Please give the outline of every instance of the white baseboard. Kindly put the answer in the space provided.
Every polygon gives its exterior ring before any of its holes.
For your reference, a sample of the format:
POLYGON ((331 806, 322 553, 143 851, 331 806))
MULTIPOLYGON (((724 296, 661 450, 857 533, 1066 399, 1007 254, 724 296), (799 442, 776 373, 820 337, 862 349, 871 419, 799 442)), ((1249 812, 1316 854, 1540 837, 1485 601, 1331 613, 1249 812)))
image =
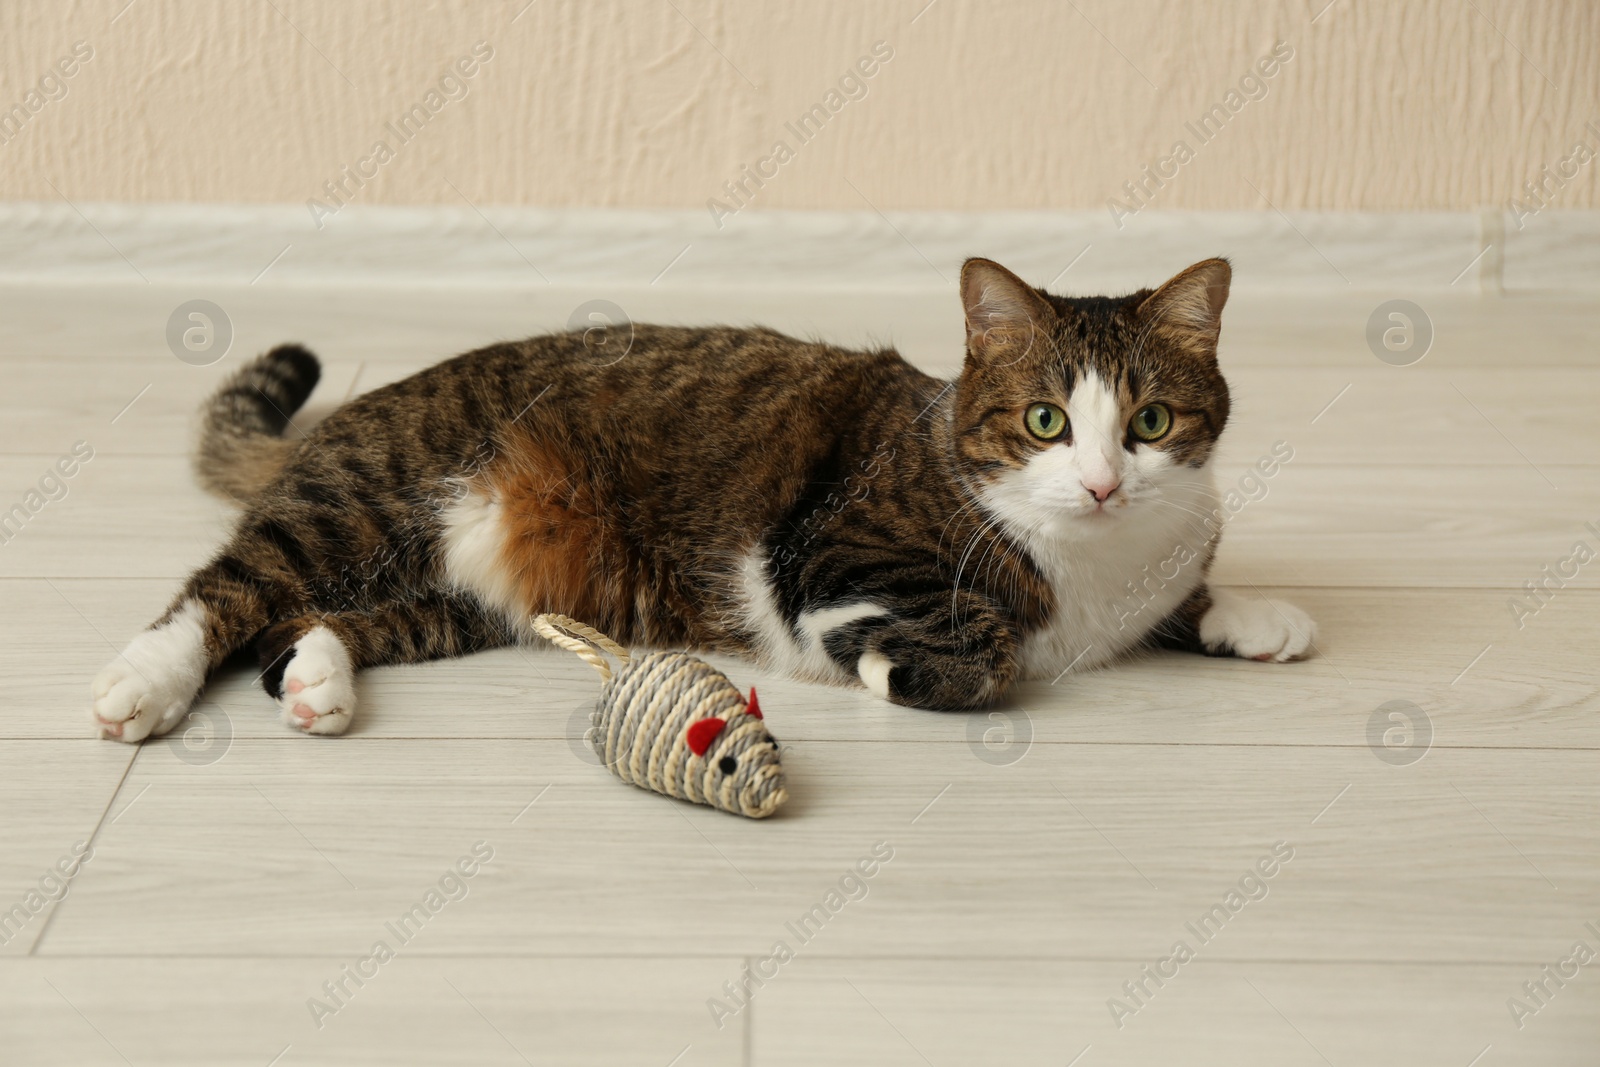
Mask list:
POLYGON ((0 283, 87 282, 401 286, 686 285, 770 289, 904 290, 951 287, 964 257, 980 254, 1001 261, 1035 284, 1070 293, 1119 292, 1156 284, 1193 261, 1217 254, 1232 258, 1240 291, 1356 290, 1396 293, 1594 293, 1600 289, 1600 212, 1551 212, 1517 224, 1497 212, 1414 214, 1145 211, 1117 225, 1103 212, 905 213, 748 211, 716 225, 706 212, 682 210, 349 207, 318 228, 307 209, 291 205, 68 204, 0 204, 0 283))
POLYGON ((1594 293, 1600 278, 1600 211, 1550 211, 1522 220, 1521 227, 1508 215, 1505 233, 1506 254, 1504 280, 1507 291, 1551 293, 1577 292, 1594 293))

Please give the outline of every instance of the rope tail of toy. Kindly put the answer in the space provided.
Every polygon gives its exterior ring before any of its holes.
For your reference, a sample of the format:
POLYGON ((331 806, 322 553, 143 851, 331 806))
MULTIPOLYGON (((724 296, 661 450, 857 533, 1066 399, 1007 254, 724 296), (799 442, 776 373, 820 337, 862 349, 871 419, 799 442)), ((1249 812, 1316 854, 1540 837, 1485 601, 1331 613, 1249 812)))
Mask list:
POLYGON ((609 653, 625 666, 630 660, 629 651, 598 630, 565 615, 547 613, 537 616, 532 623, 534 629, 553 643, 578 655, 601 675, 603 681, 610 681, 613 673, 611 664, 601 653, 609 653))

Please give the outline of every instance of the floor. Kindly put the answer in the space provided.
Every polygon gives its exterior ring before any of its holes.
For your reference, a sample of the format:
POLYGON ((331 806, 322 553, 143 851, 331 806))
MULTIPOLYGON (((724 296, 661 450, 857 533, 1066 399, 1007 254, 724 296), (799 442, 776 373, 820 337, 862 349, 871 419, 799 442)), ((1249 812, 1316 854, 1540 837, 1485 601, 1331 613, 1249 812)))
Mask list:
MULTIPOLYGON (((0 289, 0 511, 45 480, 52 497, 0 551, 0 675, 7 690, 0 769, 0 910, 22 908, 0 949, 0 1059, 9 1064, 624 1064, 639 1065, 993 1064, 1591 1065, 1599 1021, 1600 875, 1599 566, 1529 601, 1523 585, 1565 568, 1578 541, 1600 548, 1600 383, 1593 302, 1425 297, 1436 336, 1425 359, 1403 368, 1376 359, 1363 335, 1381 295, 1317 298, 1238 294, 1224 321, 1224 364, 1237 398, 1219 473, 1232 486, 1281 440, 1294 455, 1270 480, 1252 482, 1220 551, 1219 583, 1294 600, 1320 621, 1319 655, 1291 666, 1163 655, 1024 687, 993 715, 922 714, 723 662, 736 681, 757 683, 788 769, 792 802, 776 819, 755 823, 625 787, 594 764, 577 741, 596 683, 587 666, 557 650, 521 649, 365 676, 357 725, 342 739, 291 737, 245 671, 215 681, 185 736, 133 748, 92 738, 85 715, 88 680, 222 537, 230 512, 195 489, 185 459, 194 407, 239 358, 283 338, 310 342, 328 367, 308 421, 346 397, 476 343, 559 326, 588 293, 219 288, 34 286, 0 289), (175 359, 162 336, 171 311, 199 294, 219 302, 233 326, 231 354, 208 367, 175 359), (45 477, 82 440, 93 456, 60 484, 45 477), (419 929, 394 925, 419 902, 430 917, 419 929)), ((953 367, 961 334, 952 294, 714 294, 641 288, 608 295, 638 320, 756 320, 849 342, 890 339, 928 368, 953 367)))

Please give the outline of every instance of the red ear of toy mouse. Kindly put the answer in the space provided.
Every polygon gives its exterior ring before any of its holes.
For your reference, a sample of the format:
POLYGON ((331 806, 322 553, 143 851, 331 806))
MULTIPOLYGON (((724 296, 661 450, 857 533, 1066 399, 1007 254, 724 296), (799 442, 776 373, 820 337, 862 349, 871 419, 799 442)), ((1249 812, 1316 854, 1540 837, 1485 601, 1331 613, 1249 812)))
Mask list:
POLYGON ((688 746, 695 755, 703 756, 716 738, 726 726, 725 720, 714 717, 695 721, 687 728, 686 739, 688 746))
POLYGON ((752 686, 745 713, 750 716, 759 719, 763 718, 758 702, 755 688, 752 686))

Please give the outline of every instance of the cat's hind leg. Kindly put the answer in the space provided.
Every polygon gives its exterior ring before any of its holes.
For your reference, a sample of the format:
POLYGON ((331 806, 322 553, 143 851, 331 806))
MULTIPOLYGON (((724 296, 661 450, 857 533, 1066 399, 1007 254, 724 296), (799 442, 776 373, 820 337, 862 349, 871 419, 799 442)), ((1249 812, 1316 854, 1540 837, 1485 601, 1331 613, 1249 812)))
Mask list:
POLYGON ((205 681, 212 662, 206 647, 207 609, 200 601, 186 599, 177 604, 162 620, 134 638, 124 650, 98 673, 92 684, 92 720, 102 737, 133 743, 169 731, 183 718, 205 681))
POLYGON ((472 599, 460 594, 436 592, 383 602, 369 609, 308 614, 278 622, 264 631, 256 641, 263 687, 279 704, 283 723, 310 735, 336 735, 345 732, 353 720, 357 702, 355 675, 359 669, 388 664, 414 662, 460 655, 509 643, 513 636, 472 599))
POLYGON ((193 575, 166 614, 128 644, 92 681, 91 719, 101 737, 132 743, 167 733, 182 720, 210 672, 264 626, 268 618, 267 603, 275 591, 244 569, 233 557, 225 553, 193 575))
POLYGON ((263 684, 280 706, 282 722, 311 735, 341 735, 353 721, 357 699, 355 685, 356 665, 346 644, 335 628, 346 629, 330 616, 307 616, 279 623, 264 633, 258 645, 258 654, 263 661, 263 684))
POLYGON ((92 683, 91 719, 101 737, 132 743, 168 732, 181 721, 211 671, 263 629, 281 606, 299 597, 298 587, 274 568, 247 564, 237 541, 192 575, 168 611, 101 670, 92 683))

